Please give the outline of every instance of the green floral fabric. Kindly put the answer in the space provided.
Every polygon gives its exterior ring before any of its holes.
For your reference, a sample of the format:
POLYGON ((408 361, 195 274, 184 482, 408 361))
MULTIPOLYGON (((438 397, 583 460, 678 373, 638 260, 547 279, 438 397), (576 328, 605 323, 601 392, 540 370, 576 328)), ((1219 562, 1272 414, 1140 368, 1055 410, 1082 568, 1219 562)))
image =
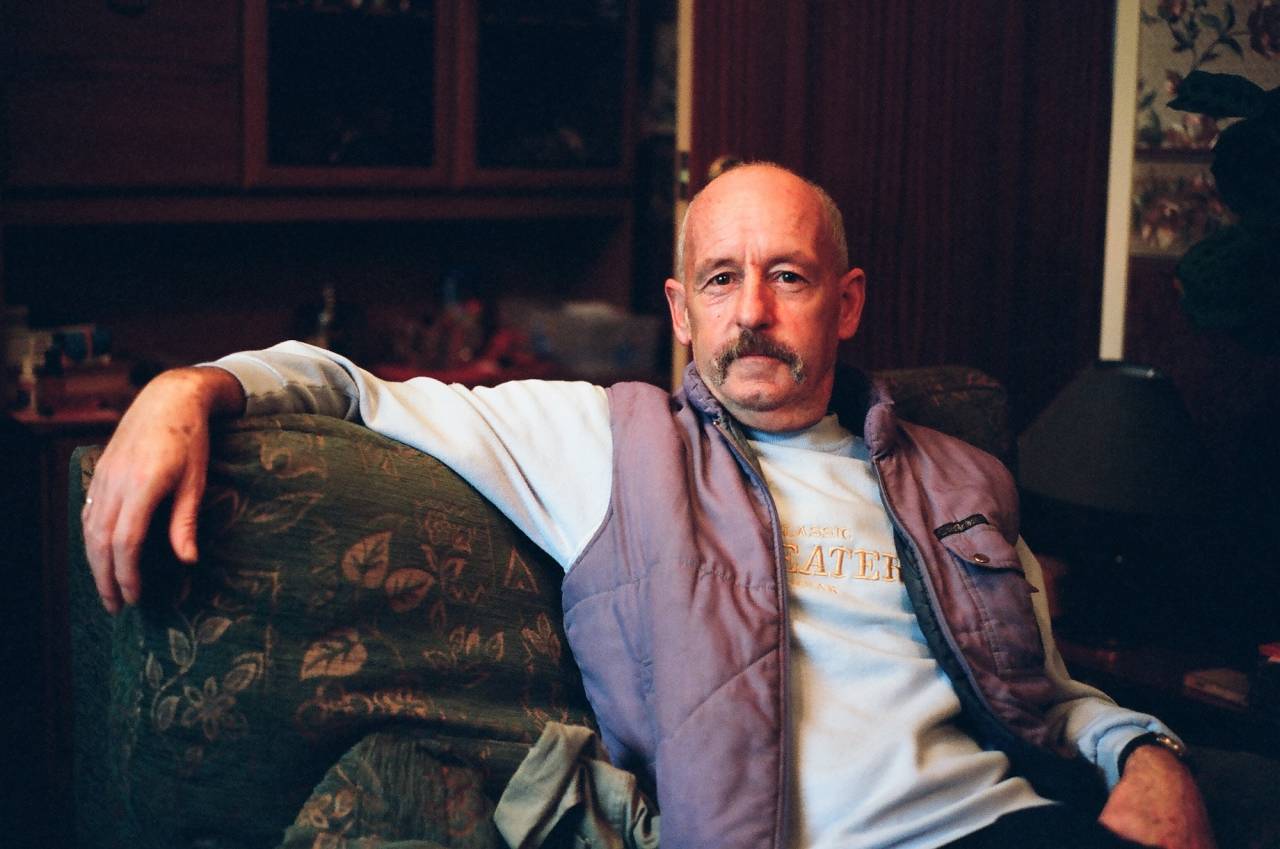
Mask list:
POLYGON ((446 753, 435 739, 418 733, 404 731, 372 733, 349 750, 319 783, 286 832, 280 849, 507 849, 493 822, 494 803, 483 792, 483 777, 477 768, 446 753))
MULTIPOLYGON (((216 436, 200 527, 200 563, 190 568, 172 558, 160 527, 144 553, 144 599, 112 622, 108 766, 95 780, 111 783, 96 824, 82 822, 80 832, 115 832, 125 845, 275 846, 330 766, 365 733, 393 724, 429 731, 438 753, 474 767, 487 797, 495 799, 546 721, 591 722, 578 673, 565 645, 558 611, 561 570, 457 476, 430 457, 346 422, 302 415, 234 422, 216 436)), ((91 478, 97 450, 76 454, 81 487, 91 478)), ((91 797, 102 789, 79 782, 78 794, 91 797)), ((102 628, 100 623, 76 622, 77 629, 102 628)))

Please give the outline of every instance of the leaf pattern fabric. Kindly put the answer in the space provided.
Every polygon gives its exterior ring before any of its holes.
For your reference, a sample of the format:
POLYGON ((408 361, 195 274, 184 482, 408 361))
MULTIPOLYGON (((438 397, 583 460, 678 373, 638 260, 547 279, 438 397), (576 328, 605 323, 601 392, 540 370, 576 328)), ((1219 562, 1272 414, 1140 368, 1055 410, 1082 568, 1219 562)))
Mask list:
MULTIPOLYGON (((92 663, 91 650, 110 653, 110 700, 107 712, 110 794, 97 787, 85 792, 108 799, 79 828, 88 846, 274 846, 348 748, 369 732, 395 725, 430 741, 433 756, 473 775, 483 798, 495 800, 547 720, 592 723, 577 670, 563 644, 559 596, 561 570, 457 476, 432 458, 347 422, 293 415, 233 422, 215 437, 200 525, 201 563, 185 567, 169 553, 160 524, 144 550, 144 600, 111 622, 108 645, 82 647, 77 665, 92 663)), ((82 448, 73 460, 73 499, 88 485, 99 451, 82 448)), ((76 628, 101 630, 103 614, 84 604, 76 628)), ((472 845, 461 841, 448 830, 437 836, 441 846, 472 845)), ((326 845, 340 833, 317 831, 315 845, 326 845)), ((338 816, 341 797, 333 795, 327 817, 338 816)))
POLYGON ((492 821, 494 803, 484 794, 482 773, 473 766, 448 754, 432 738, 410 732, 380 732, 361 739, 326 773, 285 833, 279 849, 507 849, 492 821))

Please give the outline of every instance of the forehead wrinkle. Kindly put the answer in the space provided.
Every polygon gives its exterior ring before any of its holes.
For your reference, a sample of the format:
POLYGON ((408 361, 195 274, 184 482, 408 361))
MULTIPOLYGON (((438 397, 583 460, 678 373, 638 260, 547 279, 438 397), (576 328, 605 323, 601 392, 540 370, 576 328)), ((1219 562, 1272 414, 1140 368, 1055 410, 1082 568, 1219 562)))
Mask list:
MULTIPOLYGON (((779 265, 789 264, 811 269, 820 265, 820 259, 811 251, 797 248, 793 250, 784 250, 771 254, 758 264, 765 268, 772 268, 779 265)), ((696 261, 693 270, 694 276, 699 277, 713 269, 720 268, 739 269, 742 264, 738 258, 727 255, 696 261)), ((745 264, 752 265, 754 261, 749 255, 745 264)), ((748 250, 748 254, 755 253, 748 250)))

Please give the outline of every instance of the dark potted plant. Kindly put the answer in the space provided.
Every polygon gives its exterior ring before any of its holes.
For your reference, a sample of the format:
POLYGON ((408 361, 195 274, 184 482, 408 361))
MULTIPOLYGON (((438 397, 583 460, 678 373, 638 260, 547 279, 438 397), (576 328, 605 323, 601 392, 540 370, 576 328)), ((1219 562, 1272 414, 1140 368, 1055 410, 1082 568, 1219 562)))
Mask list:
POLYGON ((1212 170, 1221 199, 1238 217, 1238 221, 1209 235, 1188 250, 1175 270, 1182 294, 1182 305, 1196 325, 1204 330, 1225 330, 1247 347, 1266 353, 1280 352, 1280 88, 1267 91, 1239 75, 1194 71, 1183 80, 1170 107, 1216 118, 1243 118, 1222 131, 1215 146, 1212 170))

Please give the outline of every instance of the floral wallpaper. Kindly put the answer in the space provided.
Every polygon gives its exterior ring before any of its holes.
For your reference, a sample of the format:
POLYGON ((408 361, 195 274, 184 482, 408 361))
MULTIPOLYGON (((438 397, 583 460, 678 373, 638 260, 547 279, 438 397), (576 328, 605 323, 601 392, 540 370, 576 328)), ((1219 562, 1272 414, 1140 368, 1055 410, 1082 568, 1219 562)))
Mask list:
POLYGON ((1167 108, 1185 77, 1195 70, 1243 75, 1267 90, 1280 85, 1280 0, 1144 0, 1141 5, 1136 142, 1131 228, 1132 255, 1178 258, 1192 245, 1235 220, 1219 198, 1210 169, 1213 146, 1221 130, 1234 121, 1167 108))
POLYGON ((1131 242, 1131 254, 1152 256, 1177 256, 1192 244, 1232 222, 1234 217, 1219 197, 1207 163, 1142 162, 1135 162, 1133 190, 1133 234, 1131 242))
POLYGON ((1280 83, 1280 0, 1258 0, 1239 2, 1228 0, 1160 0, 1142 3, 1139 68, 1137 150, 1204 151, 1211 149, 1221 127, 1212 117, 1169 110, 1168 105, 1185 76, 1194 70, 1239 74, 1270 90, 1280 83))

